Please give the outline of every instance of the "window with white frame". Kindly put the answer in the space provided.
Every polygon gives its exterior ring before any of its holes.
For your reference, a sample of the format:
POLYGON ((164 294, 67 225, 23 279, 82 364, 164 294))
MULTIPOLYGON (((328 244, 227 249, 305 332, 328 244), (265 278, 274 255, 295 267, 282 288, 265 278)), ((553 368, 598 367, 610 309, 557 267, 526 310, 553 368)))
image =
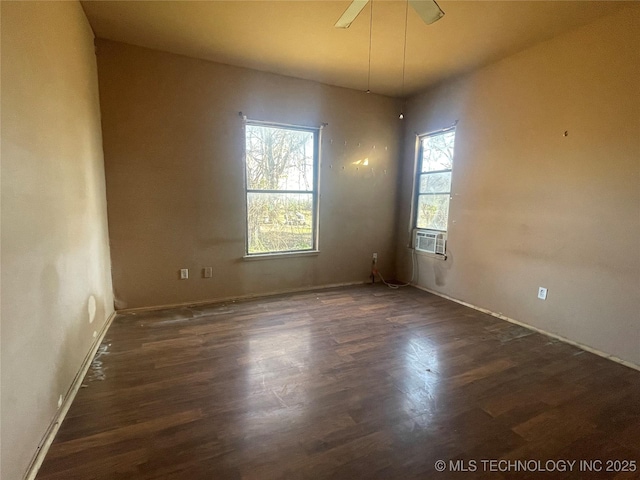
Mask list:
POLYGON ((278 125, 246 121, 245 132, 246 217, 247 234, 246 251, 247 255, 309 251, 317 250, 317 186, 318 164, 318 129, 278 125))
POLYGON ((419 143, 418 162, 416 176, 416 191, 414 219, 415 223, 414 228, 446 232, 448 227, 448 219, 451 188, 451 182, 454 152, 455 128, 424 135, 419 137, 419 143))

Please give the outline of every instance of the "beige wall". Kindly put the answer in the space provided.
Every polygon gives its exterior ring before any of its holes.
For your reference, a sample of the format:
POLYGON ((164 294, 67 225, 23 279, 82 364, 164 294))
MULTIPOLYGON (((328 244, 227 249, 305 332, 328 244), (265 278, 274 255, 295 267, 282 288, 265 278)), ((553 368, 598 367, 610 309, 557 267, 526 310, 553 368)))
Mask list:
POLYGON ((113 42, 99 41, 98 57, 114 289, 118 309, 209 300, 347 282, 367 281, 372 252, 379 253, 382 272, 391 273, 395 270, 394 218, 400 127, 397 101, 384 97, 195 59, 113 42), (319 256, 243 261, 245 238, 243 169, 243 124, 239 111, 251 119, 312 126, 328 123, 322 135, 319 256), (213 266, 213 279, 200 278, 202 267, 213 266), (189 280, 178 280, 179 268, 190 268, 189 280), (369 167, 356 167, 352 162, 369 157, 369 167))
POLYGON ((445 262, 419 256, 419 285, 490 310, 630 361, 640 365, 640 83, 640 9, 636 6, 536 46, 457 81, 410 99, 405 138, 406 151, 401 178, 400 221, 398 231, 398 266, 403 278, 410 278, 410 254, 407 248, 415 140, 414 132, 430 132, 458 121, 449 228, 449 258, 445 262), (546 302, 536 299, 538 286, 549 288, 546 302))
POLYGON ((66 394, 93 342, 93 331, 99 331, 113 310, 97 78, 92 32, 79 4, 75 2, 3 2, 1 6, 2 16, 1 99, 2 219, 1 395, 2 479, 13 480, 21 478, 56 412, 59 395, 66 394))

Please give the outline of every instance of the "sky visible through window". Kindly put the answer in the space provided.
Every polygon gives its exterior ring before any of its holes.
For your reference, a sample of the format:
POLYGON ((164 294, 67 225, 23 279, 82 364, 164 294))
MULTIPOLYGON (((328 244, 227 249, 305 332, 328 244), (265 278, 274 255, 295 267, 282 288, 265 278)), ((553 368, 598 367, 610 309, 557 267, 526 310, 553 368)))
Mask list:
POLYGON ((251 125, 246 126, 246 149, 248 189, 308 191, 313 191, 314 137, 313 132, 281 128, 251 125))
POLYGON ((451 173, 453 162, 455 131, 451 130, 443 133, 423 137, 421 141, 421 152, 422 156, 420 166, 417 203, 416 228, 446 231, 448 223, 449 206, 451 187, 451 173))
POLYGON ((258 254, 310 250, 314 248, 314 236, 315 221, 314 217, 315 185, 315 131, 272 126, 246 124, 247 225, 248 240, 247 245, 247 254, 258 254))

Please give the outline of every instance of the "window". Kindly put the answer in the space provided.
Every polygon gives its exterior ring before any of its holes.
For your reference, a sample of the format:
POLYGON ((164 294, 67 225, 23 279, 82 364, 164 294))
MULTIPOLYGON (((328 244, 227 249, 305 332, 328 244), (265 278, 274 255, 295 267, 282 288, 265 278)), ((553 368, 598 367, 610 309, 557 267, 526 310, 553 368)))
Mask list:
POLYGON ((437 133, 421 136, 419 149, 415 206, 415 228, 433 230, 445 232, 447 231, 454 149, 455 129, 451 129, 437 133))
POLYGON ((245 253, 252 255, 316 250, 318 149, 318 129, 302 128, 269 124, 247 122, 245 129, 246 207, 247 244, 245 253))

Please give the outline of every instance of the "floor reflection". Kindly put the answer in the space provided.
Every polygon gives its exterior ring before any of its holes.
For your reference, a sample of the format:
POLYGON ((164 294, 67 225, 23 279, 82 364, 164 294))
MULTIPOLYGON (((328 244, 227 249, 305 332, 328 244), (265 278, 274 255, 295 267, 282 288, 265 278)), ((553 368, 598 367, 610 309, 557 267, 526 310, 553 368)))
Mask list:
POLYGON ((423 337, 413 336, 406 340, 402 348, 403 360, 402 371, 395 385, 404 393, 402 408, 411 413, 413 419, 420 427, 427 427, 437 414, 440 406, 441 381, 438 348, 438 343, 431 339, 423 337))
POLYGON ((280 332, 277 328, 263 329, 253 329, 248 332, 247 345, 247 355, 242 361, 246 362, 245 374, 246 408, 243 420, 244 428, 248 431, 277 431, 304 415, 308 399, 308 379, 312 350, 310 339, 310 317, 305 314, 296 316, 295 323, 304 323, 292 329, 288 322, 280 332))

